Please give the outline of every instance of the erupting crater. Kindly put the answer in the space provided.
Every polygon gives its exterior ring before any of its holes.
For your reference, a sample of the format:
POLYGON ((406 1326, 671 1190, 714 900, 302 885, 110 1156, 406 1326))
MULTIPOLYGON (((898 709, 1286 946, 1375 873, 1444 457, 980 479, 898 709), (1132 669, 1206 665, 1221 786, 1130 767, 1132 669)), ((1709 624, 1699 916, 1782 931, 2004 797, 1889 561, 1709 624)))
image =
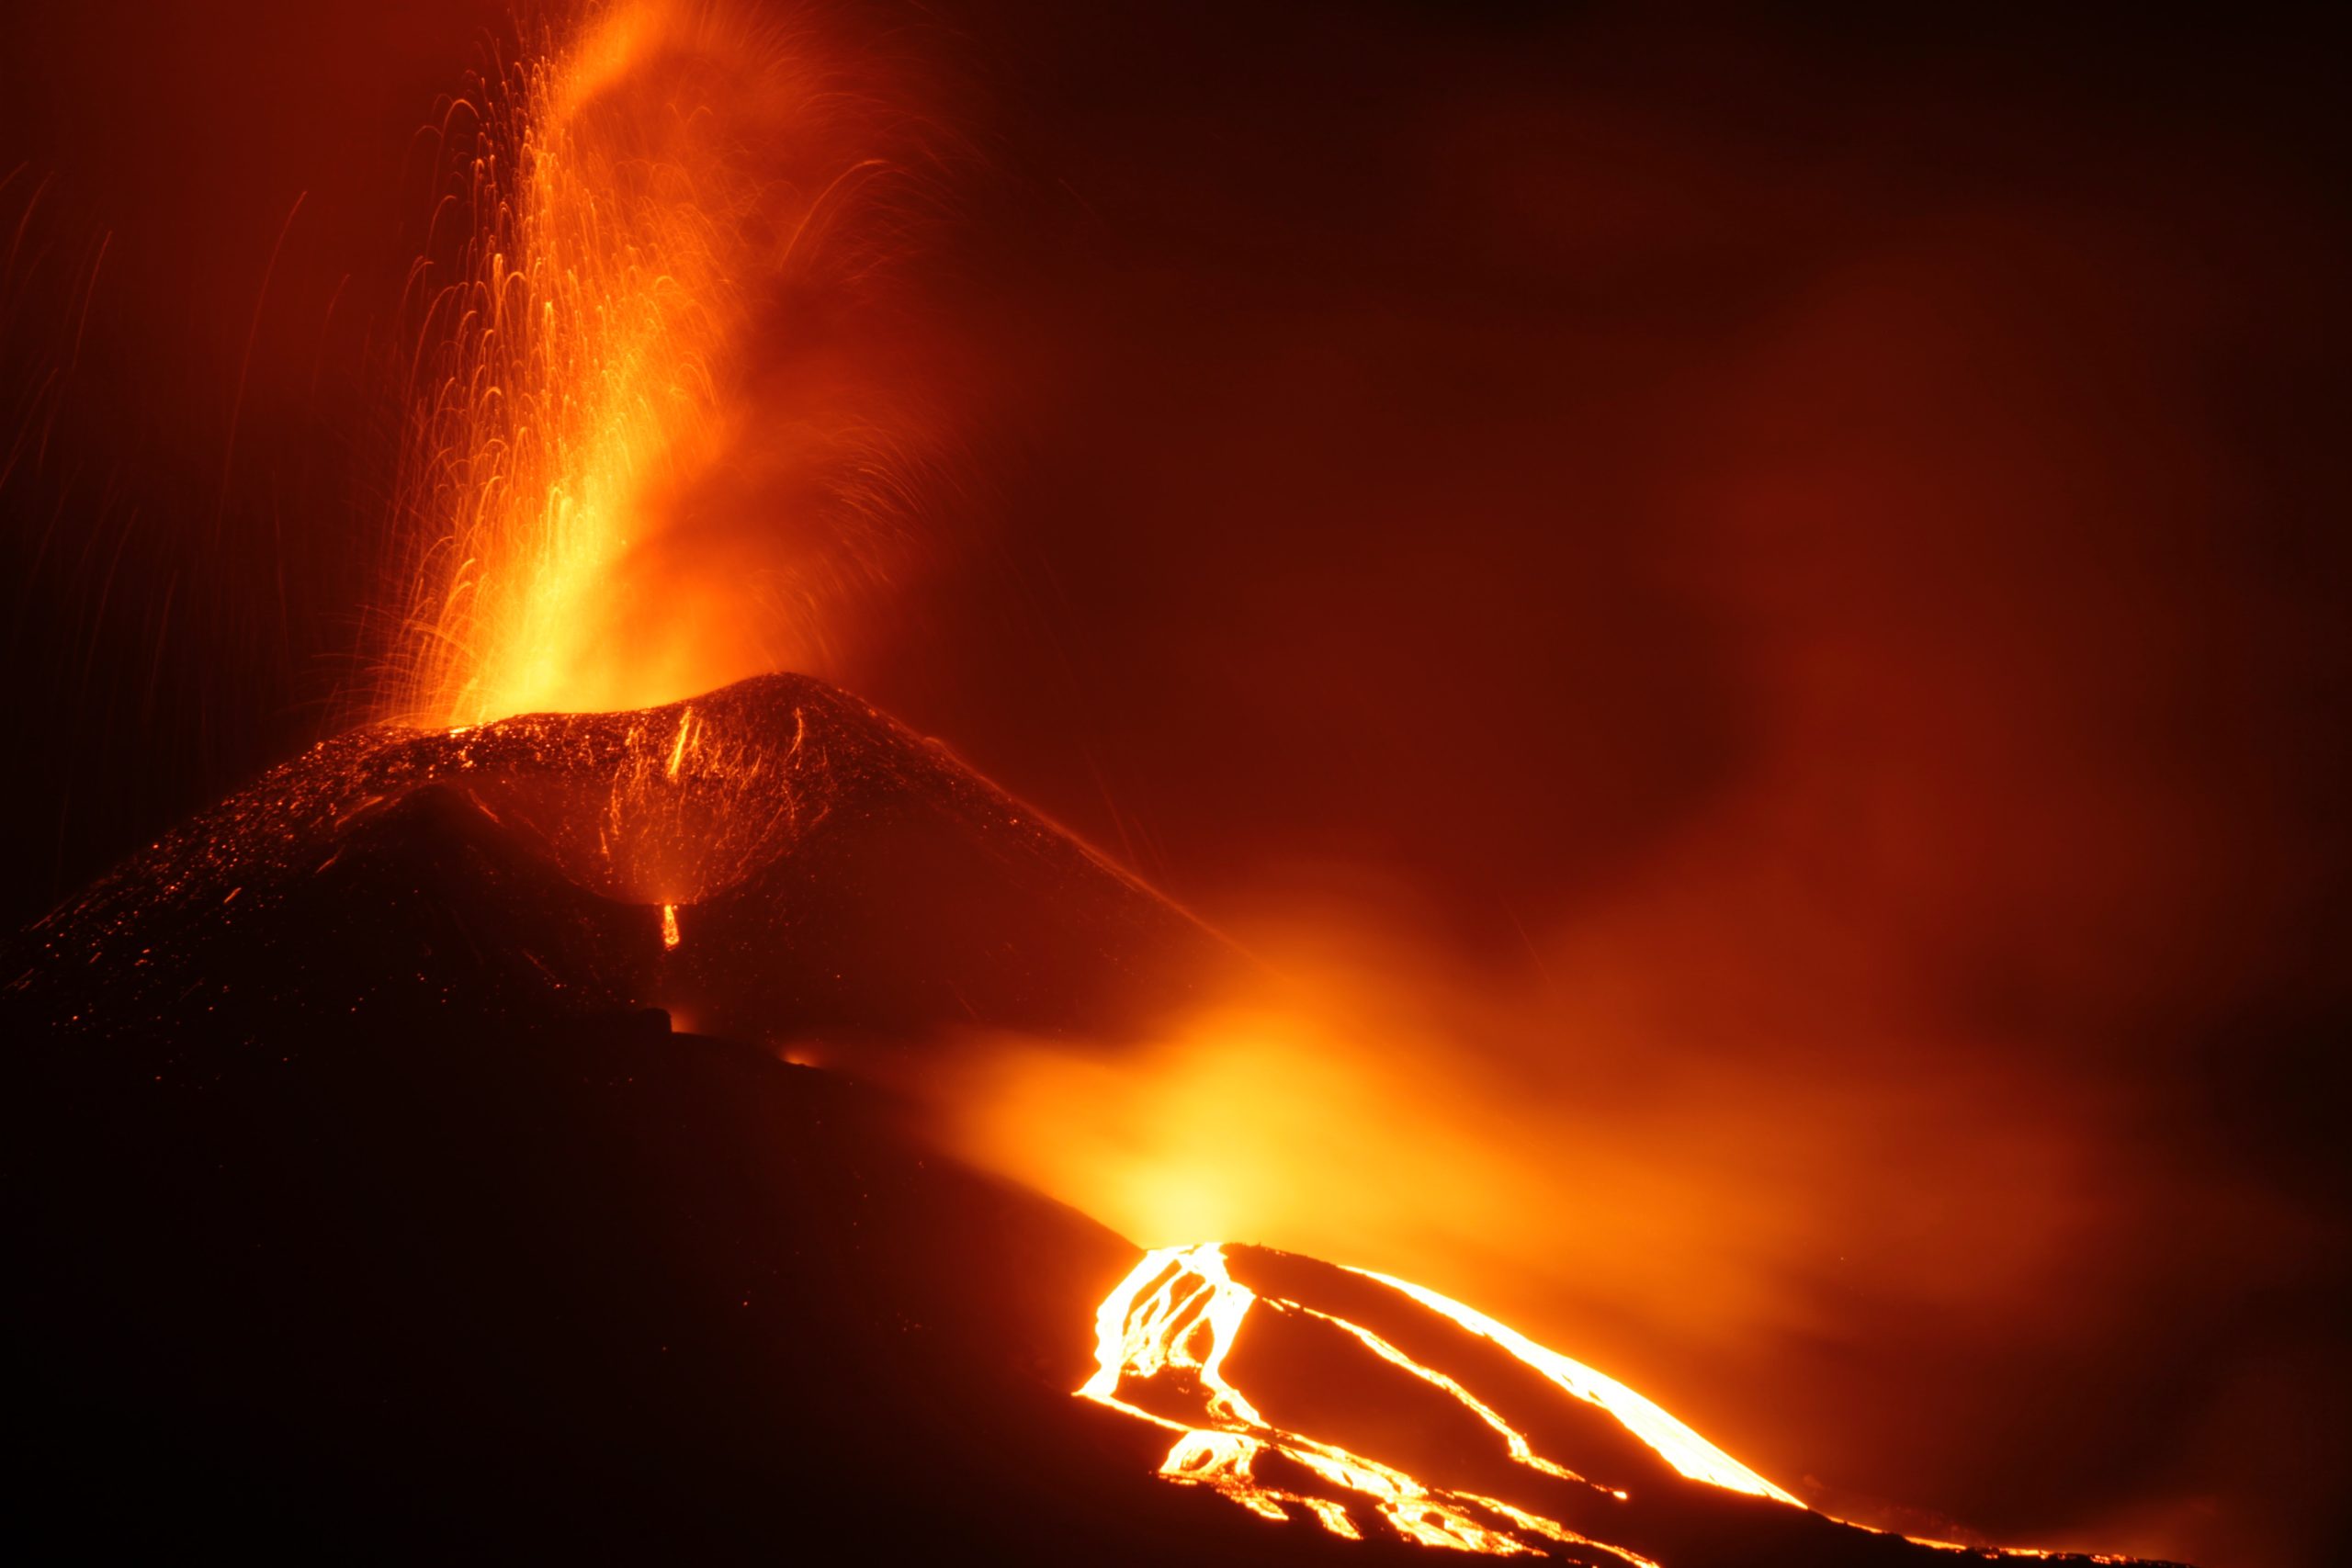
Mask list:
POLYGON ((69 1014, 84 1029, 214 1009, 446 1007, 465 992, 527 1011, 661 1005, 711 1029, 778 1043, 824 1032, 902 1036, 943 1026, 1114 1029, 1129 1014, 1168 1006, 1227 953, 1193 918, 933 742, 834 687, 804 676, 770 674, 682 702, 632 712, 536 714, 447 729, 377 724, 326 740, 160 839, 30 932, 46 955, 19 983, 74 989, 117 963, 124 969, 69 1014))

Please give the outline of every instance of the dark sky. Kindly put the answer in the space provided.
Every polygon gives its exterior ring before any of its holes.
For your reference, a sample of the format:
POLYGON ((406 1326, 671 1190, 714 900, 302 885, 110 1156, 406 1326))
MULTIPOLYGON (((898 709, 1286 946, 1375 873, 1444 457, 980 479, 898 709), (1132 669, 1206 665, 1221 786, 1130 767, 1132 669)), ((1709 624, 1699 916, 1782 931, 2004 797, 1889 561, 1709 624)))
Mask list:
MULTIPOLYGON (((829 668, 1218 919, 1252 933, 1316 925, 1361 1009, 1404 987, 1443 1051, 1367 1045, 1364 1075, 1522 1086, 1511 1139, 1590 1134, 1564 1097, 1634 1106, 1712 1187, 1783 1177, 1817 1224, 1779 1224, 1749 1271, 1805 1308, 1645 1329, 1644 1286, 1515 1301, 1759 1466, 2014 1534, 2108 1529, 2118 1546, 2284 1568, 2345 1550, 2347 1163, 2337 1125, 2348 1021, 2346 431, 2352 225, 2330 51, 2287 12, 2183 23, 1852 7, 1791 19, 1653 8, 944 4, 845 13, 831 31, 898 63, 944 148, 904 269, 927 333, 942 450, 901 565, 830 638, 829 668), (1673 1084, 1713 1078, 1823 1134, 1810 1160, 1673 1084), (1917 1192, 1917 1205, 1831 1202, 1831 1190, 1917 1192)), ((345 718, 367 666, 399 422, 400 290, 435 188, 414 134, 498 28, 493 8, 454 1, 331 15, 314 6, 20 5, 0 78, 0 422, 19 829, 7 836, 8 912, 26 919, 160 826, 345 718)), ((1512 1215, 1552 1280, 1573 1224, 1512 1215)), ((1658 1291, 1723 1286, 1697 1264, 1657 1269, 1658 1291)), ((1715 1238, 1705 1219, 1661 1220, 1664 1247, 1715 1238)))

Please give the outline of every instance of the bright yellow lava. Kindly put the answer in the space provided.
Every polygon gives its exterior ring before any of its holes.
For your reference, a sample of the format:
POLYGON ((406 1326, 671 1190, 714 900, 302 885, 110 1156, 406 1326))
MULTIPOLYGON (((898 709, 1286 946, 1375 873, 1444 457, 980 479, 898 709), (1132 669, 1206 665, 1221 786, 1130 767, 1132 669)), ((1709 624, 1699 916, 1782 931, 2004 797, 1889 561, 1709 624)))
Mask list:
POLYGON ((1530 1339, 1483 1314, 1419 1285, 1367 1270, 1351 1269, 1348 1271, 1380 1281, 1499 1346, 1577 1398, 1600 1405, 1652 1447, 1681 1473, 1693 1479, 1802 1506, 1799 1499, 1723 1452, 1653 1402, 1627 1387, 1530 1339))
MULTIPOLYGON (((1177 1434, 1159 1472, 1172 1482, 1207 1486, 1267 1519, 1284 1520, 1299 1508, 1334 1534, 1360 1540, 1359 1511, 1374 1515, 1402 1539, 1427 1545, 1502 1555, 1541 1551, 1544 1541, 1602 1551, 1637 1568, 1657 1568, 1650 1559, 1587 1537, 1553 1519, 1485 1495, 1428 1486, 1401 1471, 1310 1437, 1273 1427, 1224 1375, 1223 1363, 1258 1295, 1231 1278, 1221 1247, 1214 1243, 1150 1251, 1104 1300, 1097 1312, 1096 1369, 1078 1394, 1177 1434), (1204 1423, 1191 1424, 1143 1409, 1122 1393, 1167 1375, 1189 1386, 1203 1399, 1204 1423), (1289 1485, 1272 1477, 1276 1468, 1296 1475, 1289 1485)), ((1418 1363, 1362 1325, 1287 1301, 1283 1308, 1309 1313, 1345 1330, 1384 1359, 1450 1393, 1482 1422, 1503 1435, 1512 1459, 1555 1479, 1583 1480, 1536 1453, 1529 1442, 1450 1377, 1418 1363)), ((1523 1340, 1442 1298, 1397 1287, 1518 1354, 1523 1340)), ((1785 1496, 1657 1411, 1687 1441, 1682 1451, 1705 1450, 1713 1472, 1746 1475, 1768 1495, 1785 1496)), ((1600 1389, 1628 1392, 1562 1358, 1553 1358, 1581 1375, 1569 1391, 1598 1404, 1600 1389)), ((1521 1355, 1521 1359, 1560 1381, 1549 1364, 1521 1355)))
MULTIPOLYGON (((1653 1560, 1492 1495, 1430 1485, 1380 1461, 1268 1421, 1224 1370, 1241 1327, 1255 1307, 1312 1318, 1347 1335, 1388 1365, 1442 1392, 1502 1439, 1510 1461, 1553 1481, 1575 1483, 1622 1504, 1629 1498, 1542 1455, 1529 1438, 1455 1379, 1418 1360, 1364 1325, 1288 1298, 1262 1294, 1233 1279, 1221 1243, 1150 1250, 1097 1308, 1095 1369, 1076 1394, 1176 1434, 1158 1473, 1170 1482, 1207 1487, 1266 1519, 1283 1522, 1303 1513, 1337 1536, 1360 1540, 1374 1520, 1406 1541, 1497 1555, 1609 1555, 1634 1568, 1658 1568, 1653 1560)), ((1801 1500, 1724 1452, 1649 1399, 1457 1301, 1390 1275, 1348 1268, 1496 1346, 1575 1399, 1601 1408, 1686 1478, 1804 1509, 1801 1500)), ((2057 1554, 2041 1549, 1990 1547, 1910 1537, 1913 1544, 1981 1557, 2045 1559, 2057 1554)), ((2089 1553, 2086 1562, 2126 1561, 2089 1553)))

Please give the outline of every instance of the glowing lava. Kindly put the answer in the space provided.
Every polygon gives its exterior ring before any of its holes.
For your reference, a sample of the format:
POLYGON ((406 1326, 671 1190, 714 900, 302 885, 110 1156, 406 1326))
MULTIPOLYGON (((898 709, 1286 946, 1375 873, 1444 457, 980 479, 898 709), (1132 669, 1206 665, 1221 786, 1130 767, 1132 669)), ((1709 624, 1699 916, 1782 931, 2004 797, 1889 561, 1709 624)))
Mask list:
MULTIPOLYGON (((1339 1327, 1387 1362, 1452 1396, 1500 1436, 1514 1461, 1555 1481, 1594 1484, 1538 1454, 1529 1441, 1457 1382, 1416 1361, 1366 1327, 1286 1299, 1264 1298, 1233 1280, 1217 1243, 1150 1251, 1097 1310, 1096 1371, 1078 1394, 1178 1434, 1159 1472, 1172 1482, 1207 1486, 1266 1518, 1284 1521, 1298 1507, 1336 1535, 1361 1540, 1360 1511, 1374 1515, 1399 1537, 1422 1544, 1505 1555, 1564 1547, 1581 1548, 1647 1568, 1652 1560, 1578 1533, 1559 1521, 1487 1495, 1428 1486, 1397 1468, 1270 1423, 1224 1373, 1225 1362, 1253 1307, 1308 1314, 1339 1327), (1199 1401, 1197 1420, 1162 1416, 1134 1402, 1171 1384, 1185 1405, 1199 1401)), ((1741 1474, 1768 1495, 1786 1496, 1643 1401, 1677 1433, 1676 1452, 1700 1459, 1711 1472, 1741 1474)), ((1630 1393, 1552 1353, 1530 1347, 1578 1375, 1569 1390, 1598 1404, 1600 1390, 1630 1393)), ((1381 1279, 1478 1332, 1488 1320, 1443 1299, 1381 1279)), ((1549 1376, 1558 1376, 1547 1363, 1532 1361, 1549 1376)))
POLYGON ((1726 1530, 1743 1535, 1762 1561, 1853 1563, 1900 1562, 1888 1550, 1932 1549, 1988 1559, 2050 1558, 2056 1553, 1910 1538, 1909 1546, 1816 1513, 1635 1392, 1453 1299, 1399 1279, 1287 1255, 1212 1243, 1149 1251, 1098 1306, 1094 1371, 1077 1394, 1174 1435, 1157 1473, 1171 1483, 1207 1488, 1269 1521, 1306 1518, 1350 1540, 1384 1534, 1420 1544, 1496 1555, 1538 1555, 1606 1568, 1715 1560, 1726 1530), (1233 1371, 1237 1353, 1251 1366, 1248 1393, 1233 1371))
POLYGON ((1373 1271, 1351 1269, 1348 1271, 1378 1280, 1499 1346, 1572 1395, 1602 1407, 1658 1452, 1681 1473, 1693 1479, 1802 1506, 1799 1499, 1723 1452, 1662 1408, 1629 1388, 1532 1340, 1478 1312, 1426 1288, 1373 1271))

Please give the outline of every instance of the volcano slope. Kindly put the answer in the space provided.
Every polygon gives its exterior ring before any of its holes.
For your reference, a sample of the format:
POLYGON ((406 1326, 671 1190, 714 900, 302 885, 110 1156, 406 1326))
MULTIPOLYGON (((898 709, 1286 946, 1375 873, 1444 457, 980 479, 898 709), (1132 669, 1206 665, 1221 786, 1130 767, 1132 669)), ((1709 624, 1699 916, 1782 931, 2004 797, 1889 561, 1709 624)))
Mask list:
POLYGON ((267 1032, 288 1014, 423 1016, 469 1010, 521 1015, 661 1004, 712 1031, 767 1041, 798 1033, 916 1036, 954 1024, 1114 1034, 1182 1000, 1190 983, 1234 955, 1188 916, 929 741, 836 689, 801 676, 750 679, 694 701, 631 713, 533 715, 446 732, 377 726, 322 743, 168 835, 34 928, 18 979, 80 1031, 172 1026, 267 1032))
POLYGON ((1396 1500, 1297 1472, 1297 1453, 1378 1449, 1396 1473, 1422 1471, 1437 1504, 1487 1496, 1561 1528, 1503 1524, 1493 1541, 1570 1561, 1731 1565, 1949 1562, 1952 1556, 1682 1475, 1611 1417, 1367 1276, 1250 1248, 1218 1254, 1258 1303, 1224 1366, 1254 1391, 1256 1428, 1223 1408, 1196 1359, 1124 1370, 1095 1316, 1154 1262, 1079 1213, 942 1158, 873 1090, 776 1059, 780 1043, 841 1034, 913 1039, 951 1024, 1062 1030, 1115 1041, 1233 957, 1190 919, 903 728, 820 683, 779 676, 645 714, 524 717, 458 733, 367 730, 325 744, 166 837, 15 942, 0 1004, 17 1080, 7 1099, 13 1384, 22 1439, 9 1534, 54 1556, 228 1546, 265 1556, 542 1555, 835 1561, 1428 1562, 1396 1500), (1273 1436, 1256 1481, 1300 1499, 1252 1510, 1229 1471, 1173 1473, 1170 1427, 1273 1436), (1372 1349, 1365 1333, 1478 1394, 1579 1481, 1530 1469, 1464 1404, 1372 1349), (673 1032, 658 1001, 752 1042, 673 1032))

